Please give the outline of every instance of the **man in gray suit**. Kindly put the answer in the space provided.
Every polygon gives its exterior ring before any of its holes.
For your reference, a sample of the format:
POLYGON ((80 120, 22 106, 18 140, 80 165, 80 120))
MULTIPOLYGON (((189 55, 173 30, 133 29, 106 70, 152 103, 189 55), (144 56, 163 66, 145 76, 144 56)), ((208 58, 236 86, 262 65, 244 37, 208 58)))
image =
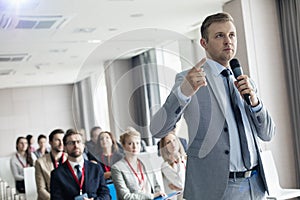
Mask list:
POLYGON ((259 140, 270 141, 274 134, 275 126, 260 98, 258 98, 256 87, 247 75, 240 75, 235 79, 229 66, 229 61, 235 56, 237 43, 236 32, 232 17, 226 13, 219 13, 207 17, 201 27, 201 38, 200 43, 206 52, 207 59, 203 59, 191 69, 177 74, 175 84, 163 107, 158 110, 151 121, 150 128, 153 135, 159 138, 164 137, 175 125, 182 114, 187 122, 189 134, 189 146, 187 152, 188 157, 186 169, 186 179, 184 197, 189 200, 239 200, 264 199, 267 189, 260 157, 259 140), (249 106, 243 99, 245 94, 249 94, 250 98, 249 106))

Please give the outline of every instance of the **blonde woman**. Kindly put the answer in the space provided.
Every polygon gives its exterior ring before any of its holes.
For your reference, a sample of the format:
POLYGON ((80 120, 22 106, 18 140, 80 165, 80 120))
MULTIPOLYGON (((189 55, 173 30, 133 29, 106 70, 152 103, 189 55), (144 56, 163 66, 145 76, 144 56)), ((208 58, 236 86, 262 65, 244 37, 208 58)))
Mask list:
POLYGON ((183 193, 185 181, 186 163, 186 155, 184 151, 183 147, 178 138, 174 133, 174 131, 171 131, 168 135, 162 138, 160 142, 160 152, 164 160, 161 167, 162 172, 165 191, 168 194, 177 191, 181 192, 181 194, 176 197, 173 198, 176 199, 183 199, 183 193))
POLYGON ((111 171, 112 179, 115 185, 116 190, 117 194, 119 200, 141 200, 152 199, 159 196, 165 196, 157 182, 155 175, 152 173, 147 173, 146 167, 138 157, 141 147, 141 138, 140 133, 130 126, 120 137, 120 141, 123 147, 125 155, 124 158, 119 161, 112 166, 111 171))

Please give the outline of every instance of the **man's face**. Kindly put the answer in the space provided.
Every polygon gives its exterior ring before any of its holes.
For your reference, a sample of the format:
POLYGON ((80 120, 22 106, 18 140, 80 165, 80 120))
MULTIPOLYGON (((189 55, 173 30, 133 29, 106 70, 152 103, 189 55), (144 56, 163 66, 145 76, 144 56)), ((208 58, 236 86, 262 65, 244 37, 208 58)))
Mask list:
POLYGON ((101 129, 97 129, 93 132, 92 136, 94 137, 91 138, 94 143, 98 143, 97 142, 98 137, 102 130, 101 129))
POLYGON ((59 152, 63 152, 64 148, 63 142, 63 138, 64 134, 56 134, 53 136, 53 140, 49 142, 51 146, 51 150, 57 152, 57 153, 59 152))
POLYGON ((212 23, 208 28, 208 39, 206 40, 202 38, 201 43, 202 47, 206 50, 208 57, 209 58, 217 62, 226 67, 231 59, 235 56, 236 52, 237 39, 236 36, 236 29, 233 23, 229 21, 228 22, 224 22, 212 23))
POLYGON ((66 153, 67 151, 68 156, 70 156, 74 158, 80 157, 82 154, 84 149, 84 145, 82 141, 81 135, 77 134, 73 135, 72 135, 68 137, 67 137, 65 149, 66 153))

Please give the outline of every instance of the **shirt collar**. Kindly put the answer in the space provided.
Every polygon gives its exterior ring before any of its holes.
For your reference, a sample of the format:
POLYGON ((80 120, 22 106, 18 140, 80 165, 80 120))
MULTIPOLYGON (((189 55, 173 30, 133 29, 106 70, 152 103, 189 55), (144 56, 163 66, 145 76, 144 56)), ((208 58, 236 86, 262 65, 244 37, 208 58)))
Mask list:
POLYGON ((84 159, 82 158, 83 159, 79 162, 73 162, 69 160, 68 160, 72 168, 75 170, 75 166, 79 164, 80 166, 80 170, 81 170, 84 164, 84 159))
POLYGON ((232 72, 230 68, 229 67, 227 68, 215 61, 211 59, 207 59, 206 61, 211 68, 212 72, 215 76, 220 76, 221 72, 225 69, 229 69, 232 72))

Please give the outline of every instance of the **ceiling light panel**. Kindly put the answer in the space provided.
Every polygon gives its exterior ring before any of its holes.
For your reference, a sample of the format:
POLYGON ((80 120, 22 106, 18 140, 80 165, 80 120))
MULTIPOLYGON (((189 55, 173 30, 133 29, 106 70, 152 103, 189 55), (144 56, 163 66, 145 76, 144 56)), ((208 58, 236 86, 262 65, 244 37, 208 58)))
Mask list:
POLYGON ((29 57, 28 54, 0 54, 0 62, 16 62, 27 61, 29 57))
POLYGON ((68 16, 57 15, 41 16, 40 15, 36 16, 32 16, 7 14, 2 14, 4 15, 0 15, 0 28, 3 29, 57 29, 61 28, 68 22, 69 22, 72 17, 68 16))

